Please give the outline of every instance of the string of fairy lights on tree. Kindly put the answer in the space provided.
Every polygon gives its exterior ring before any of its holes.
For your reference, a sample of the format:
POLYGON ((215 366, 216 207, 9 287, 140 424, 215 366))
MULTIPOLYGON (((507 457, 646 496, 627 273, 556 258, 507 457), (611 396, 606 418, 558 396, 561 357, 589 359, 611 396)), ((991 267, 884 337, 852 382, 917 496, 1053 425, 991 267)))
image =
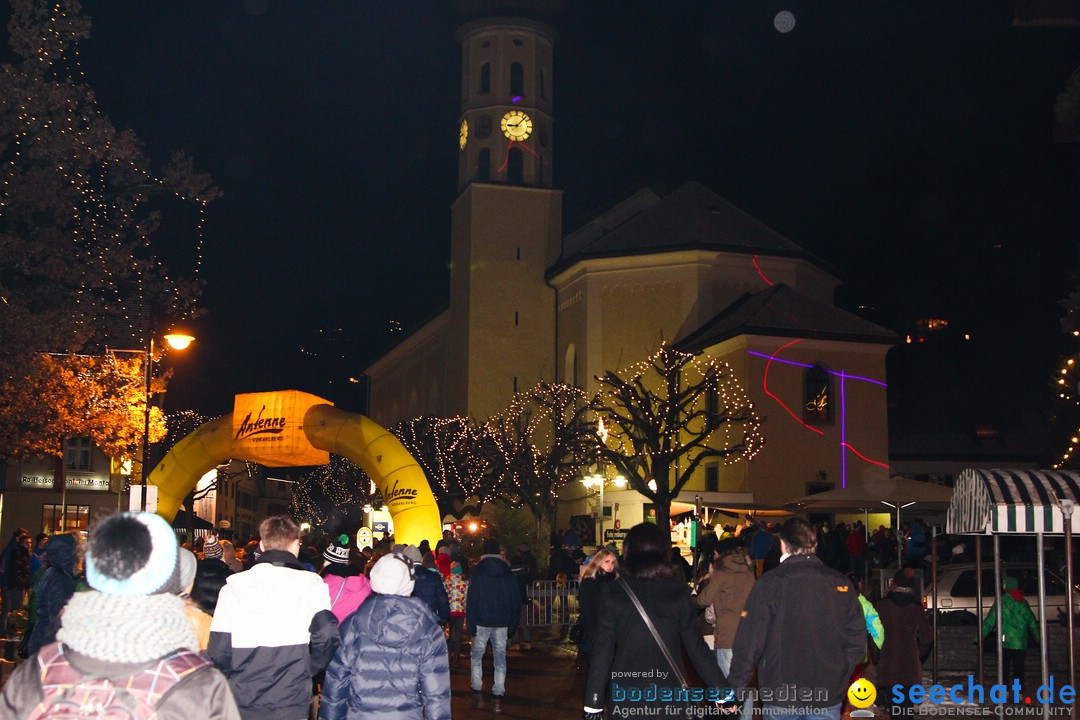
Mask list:
POLYGON ((488 474, 493 485, 492 492, 513 507, 527 507, 539 522, 553 512, 560 488, 577 478, 582 467, 592 461, 596 440, 595 432, 585 418, 588 411, 588 398, 583 390, 568 385, 541 381, 530 389, 515 394, 507 408, 484 423, 480 447, 488 462, 488 474))
POLYGON ((607 437, 598 447, 602 458, 615 465, 637 491, 654 500, 667 500, 674 496, 706 458, 715 459, 727 465, 754 458, 764 446, 765 439, 761 431, 762 421, 728 364, 706 355, 692 355, 662 344, 656 353, 620 372, 609 372, 596 378, 602 386, 593 403, 595 414, 606 423, 607 437))
POLYGON ((11 133, 11 152, 0 177, 0 211, 5 213, 11 232, 24 218, 14 218, 11 209, 32 216, 25 206, 32 197, 52 220, 34 230, 38 237, 68 248, 50 261, 69 268, 53 273, 64 281, 71 304, 70 323, 76 334, 87 338, 101 331, 98 323, 103 317, 119 320, 127 328, 109 327, 114 340, 143 340, 149 304, 157 316, 178 319, 192 315, 202 276, 207 204, 220 194, 207 176, 195 174, 191 160, 178 153, 160 175, 148 171, 149 161, 132 131, 117 131, 101 110, 86 81, 77 42, 89 36, 90 23, 74 0, 60 0, 53 3, 21 3, 13 9, 10 31, 11 46, 22 61, 6 67, 11 88, 21 89, 14 113, 16 126, 11 133), (160 257, 152 253, 149 240, 161 224, 161 209, 153 200, 169 195, 196 208, 192 275, 189 280, 172 277, 160 257))
MULTIPOLYGON (((1063 359, 1055 380, 1054 386, 1060 400, 1065 404, 1068 409, 1074 411, 1080 408, 1080 386, 1077 371, 1080 366, 1080 355, 1073 355, 1063 359)), ((1051 466, 1055 470, 1060 469, 1070 462, 1080 443, 1080 426, 1070 436, 1067 448, 1062 454, 1060 459, 1051 466)), ((1071 332, 1074 337, 1080 337, 1080 331, 1075 330, 1071 332)))
POLYGON ((694 355, 663 345, 656 353, 624 370, 597 378, 603 386, 599 396, 600 403, 610 405, 616 401, 624 406, 635 399, 648 399, 650 407, 643 407, 641 414, 630 416, 604 412, 612 438, 635 452, 649 449, 634 446, 643 424, 650 424, 658 429, 661 439, 677 450, 691 436, 695 446, 706 444, 741 447, 740 451, 725 457, 723 462, 730 464, 756 456, 764 446, 765 439, 761 431, 761 420, 752 410, 753 404, 727 363, 705 355, 694 355), (675 407, 671 404, 680 391, 679 387, 700 387, 675 407), (654 375, 656 383, 650 384, 646 378, 654 375), (736 422, 721 422, 734 416, 736 422), (612 378, 623 382, 613 384, 612 378))
POLYGON ((331 454, 328 465, 318 466, 303 474, 294 486, 290 510, 293 516, 317 524, 324 524, 350 509, 369 505, 376 508, 384 506, 383 499, 369 476, 359 467, 343 456, 331 454))
POLYGON ((445 418, 422 416, 396 424, 391 430, 422 467, 443 515, 450 514, 460 518, 466 511, 480 509, 469 504, 470 498, 476 498, 479 506, 492 499, 493 484, 485 482, 485 462, 478 450, 480 431, 468 418, 460 416, 445 418))

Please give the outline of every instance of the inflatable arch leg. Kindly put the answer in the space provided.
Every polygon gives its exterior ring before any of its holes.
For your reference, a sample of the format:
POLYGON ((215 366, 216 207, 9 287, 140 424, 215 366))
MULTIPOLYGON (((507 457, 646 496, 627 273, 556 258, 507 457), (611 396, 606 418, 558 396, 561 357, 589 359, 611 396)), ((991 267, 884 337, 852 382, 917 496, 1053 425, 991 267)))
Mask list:
POLYGON ((395 542, 416 545, 426 538, 433 541, 441 538, 441 516, 426 476, 416 461, 395 436, 365 416, 340 410, 328 404, 313 405, 304 415, 304 432, 314 447, 345 457, 363 469, 377 485, 388 507, 394 523, 395 542))
MULTIPOLYGON (((363 469, 375 482, 387 504, 394 523, 396 542, 416 545, 424 539, 434 540, 441 536, 441 516, 425 475, 417 462, 394 435, 363 415, 345 412, 326 403, 310 407, 303 418, 305 435, 314 447, 345 457, 363 469)), ((148 477, 148 483, 158 486, 158 513, 170 520, 174 518, 184 499, 204 474, 226 460, 234 458, 259 462, 259 458, 234 451, 232 445, 232 418, 230 414, 204 424, 174 446, 148 477)))
POLYGON ((232 457, 232 416, 229 414, 205 423, 173 446, 147 478, 148 484, 158 486, 158 513, 171 522, 188 494, 195 486, 200 478, 214 468, 232 457))

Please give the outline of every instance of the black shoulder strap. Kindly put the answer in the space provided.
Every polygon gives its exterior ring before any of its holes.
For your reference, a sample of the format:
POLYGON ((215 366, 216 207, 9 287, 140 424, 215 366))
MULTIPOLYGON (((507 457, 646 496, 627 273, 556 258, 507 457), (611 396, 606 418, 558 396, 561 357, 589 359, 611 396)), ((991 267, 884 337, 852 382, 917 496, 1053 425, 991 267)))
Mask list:
POLYGON ((619 582, 637 609, 657 644, 660 648, 679 682, 682 688, 687 688, 689 686, 684 676, 657 630, 636 595, 622 577, 618 579, 619 582))

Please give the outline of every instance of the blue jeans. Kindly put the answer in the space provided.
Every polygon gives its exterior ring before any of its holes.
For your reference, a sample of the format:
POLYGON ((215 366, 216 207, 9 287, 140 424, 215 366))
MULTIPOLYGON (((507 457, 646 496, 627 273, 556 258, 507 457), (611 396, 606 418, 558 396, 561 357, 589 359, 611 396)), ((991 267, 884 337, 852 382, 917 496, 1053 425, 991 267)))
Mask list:
POLYGON ((765 704, 762 708, 762 717, 768 720, 840 720, 843 706, 843 702, 830 707, 822 708, 790 708, 765 704))
POLYGON ((492 688, 492 695, 500 697, 505 694, 506 662, 506 655, 508 627, 493 627, 477 626, 477 632, 472 636, 470 685, 474 692, 483 692, 483 658, 488 642, 491 641, 494 663, 494 682, 492 688))
MULTIPOLYGON (((719 668, 726 678, 729 674, 733 655, 732 649, 728 648, 717 648, 714 650, 719 668)), ((740 718, 743 720, 751 720, 752 716, 753 700, 748 697, 743 703, 743 709, 740 718)))

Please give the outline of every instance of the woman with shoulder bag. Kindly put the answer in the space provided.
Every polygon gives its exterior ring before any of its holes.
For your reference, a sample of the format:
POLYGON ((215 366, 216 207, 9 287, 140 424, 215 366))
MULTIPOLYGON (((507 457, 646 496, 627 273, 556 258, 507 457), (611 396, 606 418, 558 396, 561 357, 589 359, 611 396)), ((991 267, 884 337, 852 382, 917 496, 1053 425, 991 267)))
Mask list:
POLYGON ((612 716, 645 713, 674 717, 685 717, 706 702, 729 710, 733 707, 726 681, 698 628, 689 588, 679 568, 670 561, 670 534, 652 523, 642 523, 631 529, 625 538, 619 579, 600 585, 600 602, 604 610, 597 620, 591 640, 590 665, 585 688, 584 717, 588 720, 600 720, 605 704, 612 708, 612 716), (684 650, 704 684, 705 688, 689 687, 682 661, 684 650))

